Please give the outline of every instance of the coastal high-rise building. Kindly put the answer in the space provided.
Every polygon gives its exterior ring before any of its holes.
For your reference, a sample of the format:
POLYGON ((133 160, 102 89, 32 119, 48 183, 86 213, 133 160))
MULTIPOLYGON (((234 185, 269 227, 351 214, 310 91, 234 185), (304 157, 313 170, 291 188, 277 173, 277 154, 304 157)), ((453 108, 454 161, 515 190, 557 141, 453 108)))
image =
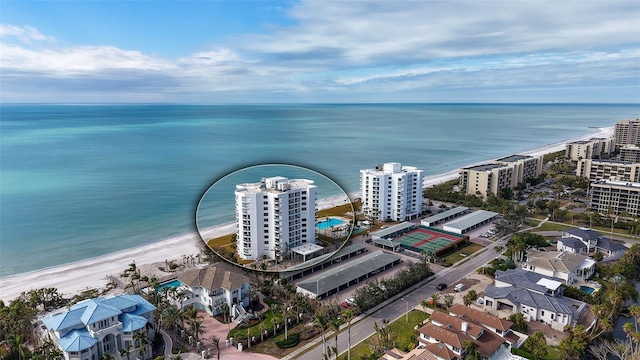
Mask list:
POLYGON ((640 147, 635 145, 625 145, 620 148, 620 160, 630 162, 639 163, 640 161, 640 147))
POLYGON ((592 182, 600 180, 612 180, 632 182, 640 181, 640 163, 636 163, 613 160, 601 160, 583 159, 578 162, 576 170, 576 176, 589 178, 588 179, 592 182))
POLYGON ((615 124, 614 132, 615 142, 616 146, 631 145, 640 145, 640 118, 635 118, 637 119, 623 120, 620 121, 615 124))
POLYGON ((514 189, 517 185, 530 179, 537 178, 542 173, 543 163, 543 156, 512 155, 504 158, 497 159, 496 162, 483 164, 464 168, 461 169, 460 174, 459 185, 466 194, 478 195, 486 199, 489 193, 496 195, 502 190, 507 188, 514 189))
POLYGON ((590 193, 590 208, 601 214, 608 215, 614 214, 619 215, 624 212, 628 213, 631 216, 640 216, 640 183, 636 182, 614 181, 601 180, 591 184, 590 193))
POLYGON ((316 187, 312 180, 300 179, 290 180, 284 177, 268 177, 257 183, 248 183, 236 185, 235 196, 237 232, 237 252, 240 258, 246 260, 258 260, 262 259, 281 260, 288 255, 291 248, 309 243, 315 243, 315 217, 316 187))
POLYGON ((389 219, 395 221, 409 220, 418 218, 422 209, 423 171, 415 167, 403 166, 399 163, 392 162, 379 165, 372 169, 360 170, 361 178, 361 186, 362 210, 367 215, 382 221, 389 219))
POLYGON ((582 159, 595 159, 608 158, 614 150, 614 137, 608 138, 592 138, 588 140, 573 141, 566 144, 565 155, 568 158, 573 161, 578 161, 582 159))

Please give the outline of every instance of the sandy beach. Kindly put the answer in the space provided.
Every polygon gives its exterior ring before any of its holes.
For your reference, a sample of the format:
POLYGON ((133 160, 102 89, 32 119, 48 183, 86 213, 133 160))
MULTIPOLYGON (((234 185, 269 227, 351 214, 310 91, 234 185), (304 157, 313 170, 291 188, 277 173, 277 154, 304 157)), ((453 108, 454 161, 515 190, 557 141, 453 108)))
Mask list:
MULTIPOLYGON (((106 286, 108 276, 117 276, 121 273, 134 261, 141 270, 142 274, 148 276, 157 271, 158 266, 164 265, 166 260, 174 260, 182 264, 183 256, 197 255, 203 243, 198 234, 193 233, 172 238, 155 243, 116 252, 102 256, 7 277, 0 279, 0 299, 6 302, 29 290, 47 287, 54 287, 65 296, 71 296, 87 289, 96 288, 102 288, 106 286)), ((589 134, 520 153, 526 155, 540 155, 563 150, 568 142, 588 139, 594 137, 608 137, 613 135, 613 127, 600 128, 599 132, 589 134)), ((446 173, 426 177, 424 183, 426 187, 447 181, 458 177, 459 168, 446 173)), ((203 237, 211 238, 231 233, 236 229, 234 222, 203 231, 203 237)), ((323 200, 318 205, 319 209, 344 203, 343 196, 323 200)))

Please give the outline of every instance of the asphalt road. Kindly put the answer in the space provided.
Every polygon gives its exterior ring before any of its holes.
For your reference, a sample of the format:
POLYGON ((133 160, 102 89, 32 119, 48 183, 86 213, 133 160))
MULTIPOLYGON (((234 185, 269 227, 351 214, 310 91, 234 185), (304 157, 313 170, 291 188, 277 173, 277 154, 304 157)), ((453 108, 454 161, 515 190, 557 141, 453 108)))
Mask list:
MULTIPOLYGON (((430 298, 433 293, 437 292, 435 285, 442 282, 446 283, 451 286, 477 269, 499 255, 492 249, 496 246, 500 245, 504 246, 508 237, 504 237, 487 246, 485 251, 454 267, 446 268, 437 273, 436 278, 428 283, 413 290, 403 296, 407 301, 397 300, 352 325, 351 330, 351 343, 352 347, 375 333, 374 328, 374 323, 383 319, 389 319, 392 321, 404 315, 407 311, 407 302, 408 300, 408 308, 418 306, 422 300, 430 298)), ((320 340, 319 344, 305 353, 295 357, 295 359, 308 360, 315 360, 322 359, 322 343, 320 340)), ((338 338, 338 349, 340 354, 346 353, 348 340, 347 332, 343 331, 338 338)), ((327 336, 327 346, 335 346, 335 336, 327 336)))

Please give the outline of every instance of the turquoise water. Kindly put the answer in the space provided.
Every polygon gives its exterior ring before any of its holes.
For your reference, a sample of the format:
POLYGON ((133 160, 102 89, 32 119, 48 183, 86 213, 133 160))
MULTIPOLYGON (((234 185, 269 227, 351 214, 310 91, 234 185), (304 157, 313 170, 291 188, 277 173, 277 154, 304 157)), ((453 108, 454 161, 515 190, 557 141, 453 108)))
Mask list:
POLYGON ((177 279, 175 280, 161 284, 158 287, 158 291, 160 291, 164 288, 176 288, 183 284, 178 280, 177 279))
POLYGON ((341 225, 345 223, 343 220, 335 218, 328 218, 323 220, 316 223, 316 228, 320 229, 318 230, 323 230, 331 227, 341 225))
POLYGON ((595 290, 596 289, 586 286, 580 286, 580 290, 585 293, 588 294, 592 294, 595 290))
MULTIPOLYGON (((350 193, 359 190, 359 170, 393 160, 424 169, 426 176, 442 173, 468 164, 517 153, 596 131, 593 127, 611 126, 620 119, 639 117, 639 105, 476 105, 472 104, 302 105, 233 105, 225 106, 149 105, 4 105, 0 106, 0 277, 97 256, 195 231, 195 209, 200 197, 208 187, 228 173, 246 166, 267 163, 286 163, 311 168, 331 178, 350 193)), ((234 220, 233 196, 221 197, 206 210, 212 223, 227 223, 234 220)), ((336 191, 319 183, 318 198, 336 195, 336 191)), ((245 180, 253 183, 260 174, 253 174, 245 180)))

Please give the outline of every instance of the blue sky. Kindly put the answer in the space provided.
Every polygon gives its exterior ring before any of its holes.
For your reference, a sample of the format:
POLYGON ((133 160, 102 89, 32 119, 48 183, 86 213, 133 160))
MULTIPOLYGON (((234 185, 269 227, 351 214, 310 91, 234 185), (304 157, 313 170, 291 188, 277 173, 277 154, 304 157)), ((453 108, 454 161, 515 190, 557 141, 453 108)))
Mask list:
POLYGON ((519 102, 640 103, 640 1, 605 1, 461 1, 319 1, 4 1, 0 2, 0 102, 88 103, 157 102, 183 103, 454 102, 519 102))

